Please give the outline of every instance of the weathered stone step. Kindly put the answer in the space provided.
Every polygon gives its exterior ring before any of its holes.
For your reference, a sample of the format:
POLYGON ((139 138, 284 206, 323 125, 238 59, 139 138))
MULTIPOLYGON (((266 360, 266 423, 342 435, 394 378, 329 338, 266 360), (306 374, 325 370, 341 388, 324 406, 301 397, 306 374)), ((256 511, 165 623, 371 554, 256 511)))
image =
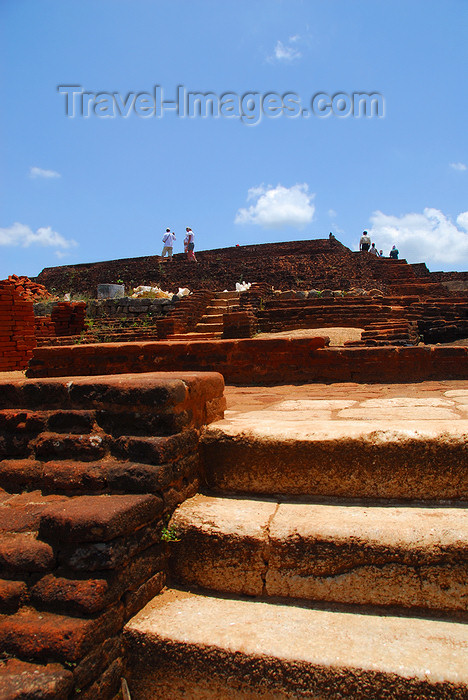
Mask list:
POLYGON ((205 313, 205 315, 200 319, 199 324, 202 323, 217 323, 222 324, 223 320, 223 314, 217 313, 210 313, 212 314, 205 313))
POLYGON ((400 617, 354 614, 315 609, 306 606, 194 594, 178 590, 169 590, 155 598, 126 625, 125 632, 132 676, 130 684, 132 700, 178 700, 182 698, 202 698, 206 700, 252 700, 256 698, 279 700, 294 698, 374 698, 463 699, 468 695, 468 671, 466 660, 468 641, 468 626, 460 623, 400 617))
POLYGON ((174 579, 183 585, 195 584, 207 588, 239 594, 275 596, 364 605, 395 606, 461 613, 464 617, 468 611, 466 584, 468 577, 468 508, 341 505, 328 505, 305 503, 276 503, 272 500, 220 498, 198 495, 179 506, 171 521, 180 541, 174 544, 171 565, 174 579))
POLYGON ((120 494, 125 493, 158 493, 183 472, 185 476, 190 475, 197 481, 199 460, 196 451, 196 441, 191 453, 182 445, 181 453, 176 457, 167 453, 163 447, 157 445, 158 439, 122 438, 116 445, 115 452, 121 454, 121 460, 109 458, 96 462, 77 461, 68 459, 42 462, 30 459, 20 460, 3 460, 0 475, 0 487, 12 493, 24 488, 40 490, 47 494, 80 495, 106 493, 120 494), (135 451, 139 452, 141 462, 123 461, 135 451))
POLYGON ((240 295, 239 292, 235 291, 224 291, 220 292, 216 292, 214 296, 214 299, 209 303, 213 305, 215 302, 215 300, 238 300, 240 295))
POLYGON ((202 439, 202 455, 208 487, 217 491, 259 494, 290 494, 320 497, 417 499, 421 500, 444 499, 468 500, 468 421, 459 419, 442 401, 415 406, 402 399, 398 405, 380 401, 365 408, 352 406, 353 402, 313 401, 289 402, 291 409, 249 412, 231 418, 227 412, 224 420, 207 427, 202 439), (327 408, 337 410, 340 420, 327 420, 327 408))
POLYGON ((209 315, 214 314, 220 314, 224 313, 228 309, 238 305, 225 300, 213 300, 209 306, 205 309, 205 314, 209 315))
POLYGON ((212 322, 206 323, 202 321, 196 325, 196 332, 207 333, 222 332, 223 328, 223 322, 212 322))
POLYGON ((221 338, 222 332, 213 333, 215 332, 203 333, 194 332, 192 333, 187 333, 173 334, 168 336, 167 340, 174 341, 192 341, 209 340, 213 340, 221 338))

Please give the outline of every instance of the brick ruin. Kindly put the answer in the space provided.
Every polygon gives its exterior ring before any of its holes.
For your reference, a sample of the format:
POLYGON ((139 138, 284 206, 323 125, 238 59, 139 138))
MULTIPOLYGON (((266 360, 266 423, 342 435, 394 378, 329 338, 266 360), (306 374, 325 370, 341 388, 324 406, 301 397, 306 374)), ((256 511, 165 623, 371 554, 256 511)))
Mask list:
POLYGON ((10 282, 4 281, 0 283, 0 371, 24 370, 32 356, 33 349, 36 345, 35 323, 32 303, 23 299, 10 282))
POLYGON ((0 595, 0 646, 7 662, 0 665, 0 697, 5 698, 111 698, 118 690, 123 669, 122 632, 123 624, 163 588, 166 578, 168 549, 163 531, 175 507, 198 490, 201 475, 197 445, 201 427, 224 415, 223 379, 219 374, 155 374, 149 375, 12 382, 0 381, 0 560, 1 566, 0 595))
POLYGON ((236 281, 264 283, 279 290, 298 289, 340 289, 347 291, 354 287, 369 289, 376 288, 391 294, 429 293, 433 289, 433 296, 448 293, 444 283, 445 279, 467 289, 466 273, 430 273, 424 263, 408 265, 405 260, 394 260, 353 252, 337 241, 315 240, 265 244, 197 251, 198 264, 189 263, 183 254, 175 254, 171 263, 161 259, 158 255, 101 262, 46 268, 35 279, 54 293, 63 294, 72 291, 94 296, 98 285, 104 281, 108 283, 124 283, 127 288, 143 284, 152 284, 175 291, 180 287, 187 287, 193 291, 206 289, 217 291, 234 288, 236 281))
POLYGON ((183 300, 133 299, 37 304, 22 299, 10 283, 0 283, 0 369, 27 369, 28 380, 0 382, 0 614, 0 645, 7 659, 0 666, 0 698, 115 699, 125 667, 122 633, 125 623, 165 587, 171 532, 167 525, 175 507, 196 493, 207 477, 202 434, 206 426, 224 416, 224 383, 243 386, 291 383, 395 383, 468 378, 468 346, 439 345, 468 337, 467 293, 463 273, 429 273, 426 267, 353 253, 334 240, 252 246, 197 252, 198 267, 177 255, 171 264, 154 257, 45 269, 36 280, 52 292, 94 292, 99 282, 155 283, 174 291, 184 285, 194 292, 183 300), (330 348, 328 337, 256 339, 256 333, 337 327, 363 328, 361 340, 330 348), (222 292, 241 279, 255 283, 247 292, 222 292))

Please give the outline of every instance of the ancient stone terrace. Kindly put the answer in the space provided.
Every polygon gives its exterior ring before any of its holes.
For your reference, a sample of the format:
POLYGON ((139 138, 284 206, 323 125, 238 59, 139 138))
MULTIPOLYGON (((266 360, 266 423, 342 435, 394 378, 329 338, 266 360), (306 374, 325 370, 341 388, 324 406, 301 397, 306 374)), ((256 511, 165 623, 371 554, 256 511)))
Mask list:
POLYGON ((387 258, 380 259, 368 254, 351 251, 339 242, 325 239, 252 245, 197 252, 198 265, 187 260, 183 254, 174 255, 172 263, 161 259, 159 255, 69 266, 45 268, 35 280, 58 293, 79 292, 94 296, 98 285, 104 281, 111 283, 123 282, 128 288, 143 284, 156 284, 162 288, 177 291, 177 287, 187 287, 193 291, 206 289, 215 290, 232 289, 237 281, 264 283, 279 290, 323 288, 348 290, 354 286, 366 289, 378 288, 385 292, 439 296, 448 292, 440 277, 434 280, 424 264, 408 265, 405 260, 394 261, 387 258))
POLYGON ((467 518, 467 383, 430 382, 403 386, 313 385, 226 389, 228 408, 224 419, 207 427, 201 440, 205 474, 203 493, 183 502, 170 521, 178 536, 172 547, 169 586, 128 623, 125 629, 132 698, 147 700, 194 698, 241 700, 256 698, 353 698, 460 699, 468 697, 467 646, 467 518))

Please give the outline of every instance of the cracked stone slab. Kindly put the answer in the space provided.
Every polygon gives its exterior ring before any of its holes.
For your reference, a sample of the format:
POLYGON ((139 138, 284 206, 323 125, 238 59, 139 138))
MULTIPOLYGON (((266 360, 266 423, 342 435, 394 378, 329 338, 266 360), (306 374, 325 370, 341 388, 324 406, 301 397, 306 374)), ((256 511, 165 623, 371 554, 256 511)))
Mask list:
POLYGON ((340 505, 281 503, 270 527, 270 552, 265 591, 270 595, 311 599, 333 602, 400 606, 408 608, 428 608, 443 611, 468 611, 468 560, 468 508, 340 505))
POLYGON ((179 541, 173 544, 170 562, 172 576, 175 580, 219 590, 236 592, 259 596, 263 590, 266 567, 265 560, 268 543, 268 529, 270 521, 278 507, 275 501, 248 499, 220 498, 205 496, 200 494, 184 502, 176 511, 171 519, 170 526, 175 528, 179 541))
POLYGON ((434 507, 283 503, 243 498, 225 498, 198 495, 182 504, 172 518, 171 524, 176 530, 179 541, 173 545, 171 560, 173 579, 184 585, 195 584, 220 591, 372 605, 411 607, 464 613, 468 611, 468 560, 468 509, 434 507))

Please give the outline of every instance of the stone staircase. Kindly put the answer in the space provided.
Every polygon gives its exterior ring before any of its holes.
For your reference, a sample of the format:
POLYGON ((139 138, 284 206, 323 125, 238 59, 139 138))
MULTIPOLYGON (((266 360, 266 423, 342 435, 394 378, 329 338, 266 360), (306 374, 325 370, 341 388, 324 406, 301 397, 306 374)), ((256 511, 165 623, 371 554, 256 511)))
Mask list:
POLYGON ((224 291, 222 292, 216 292, 209 302, 203 314, 196 325, 193 331, 189 333, 174 333, 169 336, 167 340, 213 340, 221 338, 223 333, 223 314, 233 308, 238 306, 239 302, 239 293, 234 291, 224 291))
MULTIPOLYGON (((181 505, 170 521, 175 537, 170 563, 173 587, 155 598, 126 626, 132 700, 199 698, 242 700, 300 698, 468 698, 468 560, 468 489, 467 422, 462 411, 456 416, 446 400, 408 399, 371 400, 358 409, 349 387, 343 400, 283 401, 282 410, 250 413, 237 420, 231 414, 206 429, 202 446, 206 484, 205 491, 181 505), (330 420, 339 413, 342 420, 330 420)), ((451 394, 468 404, 468 391, 451 394)))
POLYGON ((347 347, 366 345, 364 346, 386 346, 390 345, 397 346, 417 345, 420 340, 417 323, 408 321, 404 319, 389 320, 385 322, 376 322, 365 325, 360 340, 350 341, 344 342, 347 347))

